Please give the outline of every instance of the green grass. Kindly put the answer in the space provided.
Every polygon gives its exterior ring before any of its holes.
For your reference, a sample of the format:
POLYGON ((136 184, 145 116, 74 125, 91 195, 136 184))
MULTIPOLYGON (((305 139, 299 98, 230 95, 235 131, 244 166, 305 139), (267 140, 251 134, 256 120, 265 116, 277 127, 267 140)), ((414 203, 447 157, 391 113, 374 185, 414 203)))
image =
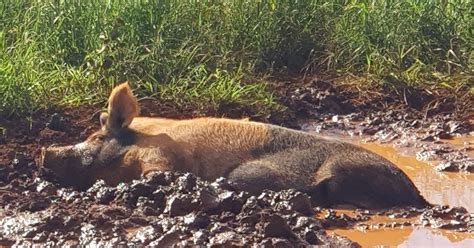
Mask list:
POLYGON ((129 79, 140 96, 154 96, 181 104, 215 108, 222 104, 254 104, 266 113, 277 106, 271 92, 265 86, 265 76, 274 73, 318 73, 344 75, 351 74, 374 77, 381 83, 401 82, 412 85, 433 84, 448 88, 472 87, 474 66, 474 14, 473 6, 469 0, 364 0, 274 1, 150 0, 125 1, 121 0, 70 1, 60 0, 2 0, 0 7, 0 113, 21 113, 56 105, 74 105, 104 101, 115 82, 129 79))

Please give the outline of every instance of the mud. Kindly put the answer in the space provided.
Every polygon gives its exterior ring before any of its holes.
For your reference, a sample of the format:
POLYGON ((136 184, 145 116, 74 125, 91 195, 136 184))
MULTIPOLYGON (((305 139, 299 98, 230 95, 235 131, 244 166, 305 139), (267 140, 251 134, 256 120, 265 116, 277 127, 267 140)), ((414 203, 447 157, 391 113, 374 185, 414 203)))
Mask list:
POLYGON ((371 219, 354 227, 345 229, 341 228, 328 230, 329 233, 336 233, 340 235, 345 236, 358 243, 363 247, 374 247, 378 246, 393 247, 472 247, 474 244, 474 234, 467 232, 460 232, 444 229, 437 229, 411 224, 417 222, 417 217, 407 217, 409 218, 380 216, 376 215, 371 219))
POLYGON ((286 247, 330 244, 339 247, 357 247, 357 244, 339 236, 326 234, 323 228, 323 221, 310 216, 313 212, 308 196, 292 190, 277 192, 266 191, 257 197, 232 189, 232 184, 221 178, 211 183, 202 181, 190 174, 170 173, 155 173, 152 177, 127 184, 121 184, 116 187, 108 187, 103 181, 99 181, 86 191, 82 192, 56 185, 51 175, 35 169, 33 161, 25 161, 27 166, 20 168, 14 163, 3 168, 4 179, 1 181, 0 216, 1 245, 30 245, 39 243, 49 245, 105 245, 109 246, 126 245, 177 246, 209 245, 214 247, 241 246, 258 243, 267 246, 282 246, 286 247))
MULTIPOLYGON (((40 111, 23 120, 5 116, 0 117, 0 245, 25 245, 34 244, 69 245, 83 244, 102 245, 201 245, 220 246, 258 244, 268 247, 279 246, 285 247, 329 244, 335 247, 359 247, 357 243, 341 236, 346 235, 365 246, 365 241, 343 231, 396 230, 409 230, 406 235, 430 236, 425 232, 455 232, 464 241, 474 233, 474 220, 472 204, 468 201, 436 201, 436 197, 427 196, 431 202, 453 206, 437 206, 422 211, 414 209, 398 209, 381 213, 374 213, 363 210, 351 210, 342 213, 338 210, 321 209, 310 205, 306 195, 293 191, 274 192, 268 191, 257 197, 233 190, 232 184, 223 179, 209 184, 189 174, 169 173, 157 173, 153 178, 110 187, 99 181, 86 191, 62 187, 48 171, 38 169, 34 160, 39 154, 39 147, 54 144, 69 144, 83 140, 99 127, 98 112, 104 105, 96 105, 40 111), (379 220, 379 216, 396 216, 398 220, 387 223, 379 220)), ((291 81, 273 84, 280 102, 287 109, 267 116, 258 115, 251 106, 223 106, 217 109, 194 110, 191 106, 176 106, 171 103, 148 99, 141 101, 142 115, 181 118, 204 116, 250 117, 255 120, 332 135, 347 135, 372 142, 396 144, 396 150, 429 162, 428 171, 454 176, 473 173, 472 139, 461 140, 458 136, 473 134, 472 107, 474 101, 470 95, 459 98, 448 96, 440 97, 441 93, 412 90, 403 94, 397 89, 377 90, 378 94, 368 94, 348 86, 336 86, 329 81, 311 80, 295 83, 291 81), (392 111, 385 111, 388 105, 392 111)), ((459 182, 439 181, 440 187, 462 187, 459 182)), ((421 187, 422 194, 429 191, 421 187)))

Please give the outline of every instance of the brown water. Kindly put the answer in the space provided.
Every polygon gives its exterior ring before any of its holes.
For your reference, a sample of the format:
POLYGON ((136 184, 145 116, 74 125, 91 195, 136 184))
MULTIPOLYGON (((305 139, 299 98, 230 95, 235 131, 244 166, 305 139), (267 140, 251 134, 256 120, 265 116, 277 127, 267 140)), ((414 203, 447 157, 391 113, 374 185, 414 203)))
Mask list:
MULTIPOLYGON (((430 162, 423 162, 419 161, 413 156, 408 156, 402 155, 390 145, 382 145, 374 143, 364 143, 359 140, 355 140, 354 143, 383 156, 397 165, 412 179, 423 195, 431 203, 465 207, 470 212, 474 212, 474 174, 457 173, 447 172, 436 172, 430 162)), ((474 234, 432 229, 423 227, 395 227, 397 228, 372 229, 363 231, 354 229, 338 229, 332 230, 332 232, 345 236, 359 243, 364 247, 470 247, 474 247, 474 234)), ((474 140, 474 136, 463 136, 446 142, 458 146, 463 146, 470 145, 474 140)), ((367 223, 390 223, 396 221, 387 217, 382 217, 376 216, 367 223)), ((401 219, 402 222, 408 219, 401 219)))
POLYGON ((455 247, 470 248, 474 247, 474 238, 473 234, 445 231, 447 230, 435 230, 427 228, 418 228, 406 227, 404 228, 384 229, 364 231, 354 230, 344 230, 340 229, 333 232, 347 237, 354 241, 358 242, 363 247, 455 247))

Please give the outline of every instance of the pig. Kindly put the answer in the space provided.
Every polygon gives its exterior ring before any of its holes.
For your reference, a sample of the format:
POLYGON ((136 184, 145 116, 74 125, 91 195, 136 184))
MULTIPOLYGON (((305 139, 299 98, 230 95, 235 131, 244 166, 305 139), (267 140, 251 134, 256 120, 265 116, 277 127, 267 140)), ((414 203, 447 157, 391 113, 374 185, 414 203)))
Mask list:
POLYGON ((247 119, 238 120, 223 118, 198 118, 185 120, 139 117, 139 106, 128 83, 126 82, 114 87, 108 100, 108 111, 100 115, 101 129, 90 136, 84 142, 70 146, 42 148, 38 166, 46 168, 55 173, 62 183, 80 188, 87 188, 99 178, 111 185, 146 177, 157 171, 171 171, 188 172, 205 180, 212 181, 220 177, 225 177, 239 189, 255 194, 267 189, 278 191, 292 188, 308 194, 315 205, 326 206, 350 206, 368 209, 384 209, 394 207, 425 207, 430 205, 423 197, 413 183, 403 171, 386 159, 374 153, 352 144, 270 124, 251 121, 247 119))

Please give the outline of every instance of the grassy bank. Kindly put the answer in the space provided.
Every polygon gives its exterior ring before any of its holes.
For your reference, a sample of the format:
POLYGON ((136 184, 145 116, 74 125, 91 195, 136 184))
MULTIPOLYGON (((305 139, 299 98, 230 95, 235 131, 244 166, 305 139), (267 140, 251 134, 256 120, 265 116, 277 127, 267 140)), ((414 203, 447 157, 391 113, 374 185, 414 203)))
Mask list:
POLYGON ((156 0, 126 1, 2 0, 0 7, 0 112, 5 113, 31 111, 42 107, 88 103, 103 101, 114 82, 129 79, 142 97, 151 95, 181 104, 216 107, 221 104, 258 104, 263 113, 276 106, 271 93, 265 88, 265 76, 277 72, 348 74, 374 78, 381 83, 434 84, 455 88, 473 82, 474 10, 469 0, 413 0, 409 1, 375 0, 266 1, 156 0))

